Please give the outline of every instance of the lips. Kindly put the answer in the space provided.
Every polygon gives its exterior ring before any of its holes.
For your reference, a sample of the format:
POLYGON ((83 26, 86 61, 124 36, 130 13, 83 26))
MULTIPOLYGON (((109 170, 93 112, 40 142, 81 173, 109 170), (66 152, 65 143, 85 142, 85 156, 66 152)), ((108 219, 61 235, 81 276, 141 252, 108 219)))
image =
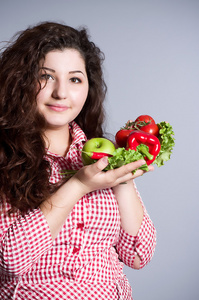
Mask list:
POLYGON ((67 110, 68 108, 68 106, 62 105, 48 105, 50 104, 47 105, 49 108, 50 109, 57 112, 62 112, 67 110))

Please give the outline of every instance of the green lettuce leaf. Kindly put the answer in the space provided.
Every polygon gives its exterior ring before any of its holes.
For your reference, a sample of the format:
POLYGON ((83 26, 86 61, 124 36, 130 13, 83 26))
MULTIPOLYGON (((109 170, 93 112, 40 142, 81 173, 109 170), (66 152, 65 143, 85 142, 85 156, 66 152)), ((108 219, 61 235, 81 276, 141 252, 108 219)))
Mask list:
POLYGON ((173 150, 174 145, 175 147, 175 143, 174 132, 172 126, 168 123, 163 121, 157 124, 159 128, 159 134, 158 138, 160 142, 161 145, 161 149, 154 162, 152 163, 155 164, 159 167, 165 164, 163 163, 169 160, 173 150))
MULTIPOLYGON (((124 148, 119 148, 115 150, 112 157, 108 157, 109 165, 103 170, 105 171, 118 168, 129 163, 139 160, 144 159, 144 156, 138 151, 140 150, 130 150, 132 149, 127 150, 124 148)), ((138 168, 148 172, 148 166, 149 165, 145 164, 138 168)), ((135 169, 134 173, 136 171, 135 169)), ((146 147, 148 148, 147 145, 146 147)))

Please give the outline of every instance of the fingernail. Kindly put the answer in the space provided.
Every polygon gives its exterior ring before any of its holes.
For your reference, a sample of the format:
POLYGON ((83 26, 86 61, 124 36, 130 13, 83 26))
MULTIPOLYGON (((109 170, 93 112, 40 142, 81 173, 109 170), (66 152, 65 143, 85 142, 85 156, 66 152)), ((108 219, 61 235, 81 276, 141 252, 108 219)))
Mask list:
POLYGON ((102 159, 103 163, 107 164, 108 163, 108 159, 107 156, 104 156, 102 159))

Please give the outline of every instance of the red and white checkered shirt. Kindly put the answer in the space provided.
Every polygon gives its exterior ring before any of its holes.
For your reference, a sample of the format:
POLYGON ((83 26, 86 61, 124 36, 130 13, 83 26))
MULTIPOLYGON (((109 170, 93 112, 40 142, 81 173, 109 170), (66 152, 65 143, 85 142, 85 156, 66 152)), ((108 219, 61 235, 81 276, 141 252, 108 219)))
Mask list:
MULTIPOLYGON (((43 300, 59 300, 63 299, 78 300, 100 300, 104 299, 114 300, 118 299, 127 300, 132 299, 132 292, 128 281, 123 272, 123 263, 132 268, 136 253, 141 257, 141 267, 145 266, 151 259, 154 252, 156 241, 156 232, 152 222, 144 207, 144 217, 137 236, 131 236, 120 227, 120 218, 117 203, 112 189, 97 190, 86 195, 75 205, 56 238, 53 242, 47 221, 39 208, 28 211, 24 217, 19 213, 15 213, 9 218, 7 214, 1 210, 0 227, 0 299, 43 300)), ((52 171, 51 182, 58 182, 61 177, 60 172, 64 169, 78 169, 82 167, 81 154, 81 150, 86 139, 85 135, 76 123, 72 122, 70 130, 73 138, 73 142, 66 156, 62 157, 51 153, 49 159, 52 165, 52 171)), ((10 208, 9 204, 6 204, 6 210, 10 208)))

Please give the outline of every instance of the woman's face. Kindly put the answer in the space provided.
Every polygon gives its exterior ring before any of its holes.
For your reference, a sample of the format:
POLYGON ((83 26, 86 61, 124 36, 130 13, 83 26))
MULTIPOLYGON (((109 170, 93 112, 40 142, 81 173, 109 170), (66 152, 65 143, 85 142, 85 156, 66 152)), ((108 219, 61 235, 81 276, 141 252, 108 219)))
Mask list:
POLYGON ((70 122, 76 118, 80 112, 87 98, 89 87, 87 75, 84 61, 79 52, 74 49, 66 49, 63 51, 57 50, 47 53, 44 62, 41 66, 40 73, 40 80, 42 88, 37 97, 37 106, 39 111, 45 118, 49 129, 55 129, 67 127, 69 122, 70 122))

